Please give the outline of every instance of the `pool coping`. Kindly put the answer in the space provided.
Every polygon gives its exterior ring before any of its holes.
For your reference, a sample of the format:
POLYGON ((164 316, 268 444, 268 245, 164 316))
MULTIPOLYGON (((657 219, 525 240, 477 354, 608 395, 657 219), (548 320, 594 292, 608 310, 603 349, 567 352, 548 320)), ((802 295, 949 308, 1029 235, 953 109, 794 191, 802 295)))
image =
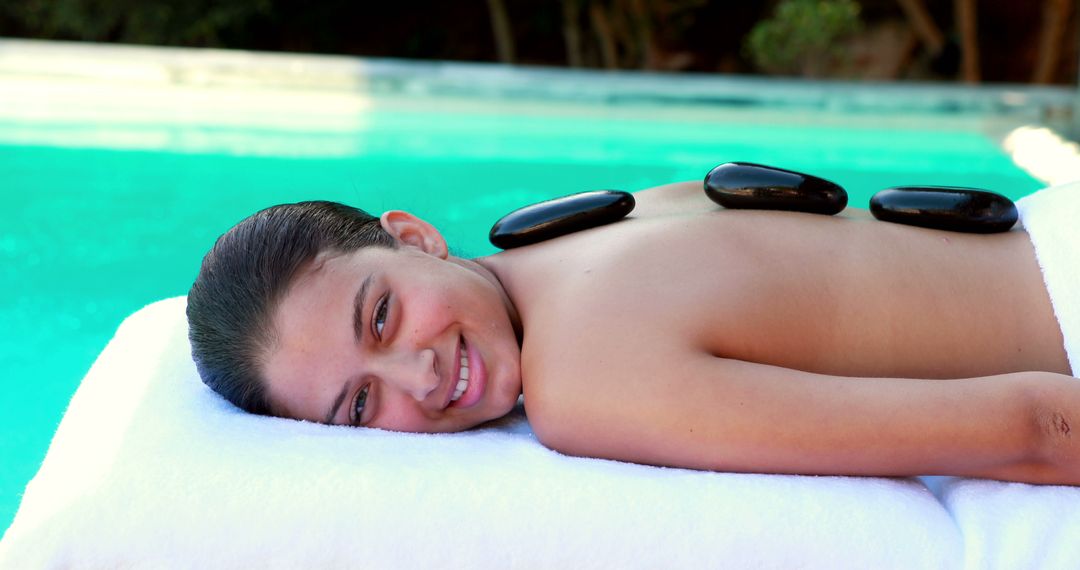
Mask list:
POLYGON ((796 79, 719 74, 571 69, 453 61, 430 61, 195 48, 164 47, 14 39, 0 39, 0 74, 46 76, 180 85, 270 87, 281 89, 345 90, 376 94, 437 95, 502 98, 536 98, 609 103, 671 103, 744 107, 775 106, 851 111, 999 112, 1028 114, 1035 108, 1041 118, 1054 119, 1062 114, 1071 114, 1078 93, 1066 87, 1006 84, 968 85, 947 83, 871 82, 796 79))

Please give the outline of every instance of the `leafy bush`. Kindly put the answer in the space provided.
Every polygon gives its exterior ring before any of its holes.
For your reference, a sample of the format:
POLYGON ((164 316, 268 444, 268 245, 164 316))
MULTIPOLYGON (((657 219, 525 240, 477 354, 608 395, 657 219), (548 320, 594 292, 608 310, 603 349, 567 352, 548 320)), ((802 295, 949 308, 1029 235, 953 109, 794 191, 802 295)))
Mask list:
POLYGON ((860 5, 852 0, 783 0, 776 8, 773 17, 756 24, 747 36, 744 47, 751 60, 760 68, 768 72, 787 74, 797 73, 814 77, 823 75, 836 64, 843 54, 837 43, 854 34, 861 28, 860 5))
POLYGON ((17 32, 45 39, 66 39, 150 44, 222 46, 227 43, 220 35, 231 27, 242 26, 255 16, 266 14, 271 6, 271 0, 189 0, 182 2, 167 0, 24 0, 0 4, 0 24, 17 32))

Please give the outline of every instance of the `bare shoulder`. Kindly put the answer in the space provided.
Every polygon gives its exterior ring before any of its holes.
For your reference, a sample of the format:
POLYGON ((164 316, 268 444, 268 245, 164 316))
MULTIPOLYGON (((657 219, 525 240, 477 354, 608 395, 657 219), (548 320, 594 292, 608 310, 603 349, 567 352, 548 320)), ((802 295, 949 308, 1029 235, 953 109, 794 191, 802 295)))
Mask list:
MULTIPOLYGON (((608 432, 600 415, 592 412, 610 406, 623 407, 652 383, 667 383, 694 344, 692 337, 690 297, 678 294, 677 288, 657 287, 658 277, 649 274, 652 268, 638 269, 633 256, 599 254, 592 258, 578 258, 546 292, 545 311, 530 317, 522 351, 522 369, 527 413, 535 433, 544 444, 568 453, 576 433, 600 434, 608 432)), ((590 451, 580 449, 578 454, 596 455, 590 451)), ((589 439, 594 443, 601 443, 595 435, 589 439)))
POLYGON ((526 409, 532 428, 542 443, 551 448, 574 455, 598 456, 631 460, 626 453, 618 453, 614 440, 605 440, 603 435, 623 430, 618 424, 611 424, 603 412, 612 407, 629 417, 634 414, 633 406, 650 382, 666 383, 675 367, 671 365, 685 356, 665 334, 674 330, 660 322, 651 327, 643 324, 652 320, 633 307, 623 306, 619 298, 608 297, 590 305, 580 298, 551 314, 551 325, 544 330, 560 332, 532 334, 521 355, 526 409))

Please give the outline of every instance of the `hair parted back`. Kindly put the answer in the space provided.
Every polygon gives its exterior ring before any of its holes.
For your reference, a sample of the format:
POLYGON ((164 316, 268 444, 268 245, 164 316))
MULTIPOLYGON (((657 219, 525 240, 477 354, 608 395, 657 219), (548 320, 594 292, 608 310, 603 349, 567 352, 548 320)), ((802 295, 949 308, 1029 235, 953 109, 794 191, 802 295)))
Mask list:
POLYGON ((220 237, 206 256, 188 295, 187 314, 192 355, 203 382, 239 408, 255 414, 272 415, 272 410, 259 363, 274 341, 273 314, 299 270, 323 252, 348 253, 368 246, 396 248, 395 239, 383 229, 378 218, 356 208, 329 201, 310 201, 269 207, 248 217, 220 237))

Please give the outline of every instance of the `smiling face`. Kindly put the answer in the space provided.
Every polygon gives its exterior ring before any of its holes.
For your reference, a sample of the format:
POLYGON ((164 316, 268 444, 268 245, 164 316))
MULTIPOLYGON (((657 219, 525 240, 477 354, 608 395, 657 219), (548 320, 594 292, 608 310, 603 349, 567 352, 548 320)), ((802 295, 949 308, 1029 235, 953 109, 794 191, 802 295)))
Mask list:
POLYGON ((471 263, 449 256, 441 236, 429 224, 402 212, 389 212, 382 217, 383 226, 402 244, 396 249, 369 247, 345 254, 323 253, 298 274, 273 315, 274 341, 264 358, 262 368, 270 398, 279 415, 330 424, 358 425, 410 432, 442 432, 463 430, 509 413, 521 392, 520 351, 507 303, 496 280, 480 273, 471 263))

